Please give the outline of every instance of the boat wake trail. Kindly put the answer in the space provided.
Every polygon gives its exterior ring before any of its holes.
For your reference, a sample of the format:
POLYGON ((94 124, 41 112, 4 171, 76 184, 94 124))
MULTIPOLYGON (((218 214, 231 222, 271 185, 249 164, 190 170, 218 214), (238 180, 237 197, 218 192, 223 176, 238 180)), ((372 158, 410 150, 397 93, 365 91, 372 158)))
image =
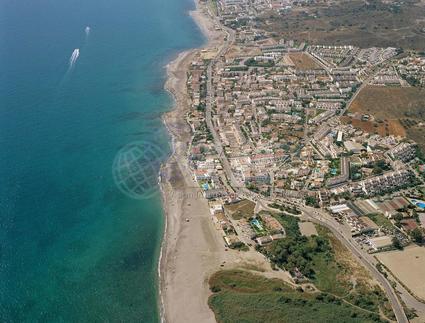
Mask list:
POLYGON ((91 30, 89 26, 86 26, 85 30, 86 38, 87 39, 89 35, 91 30))
MULTIPOLYGON (((62 86, 70 76, 75 66, 80 55, 80 50, 81 49, 77 48, 73 50, 73 51, 70 58, 69 59, 69 65, 68 69, 60 82, 60 86, 62 86)), ((91 30, 90 26, 86 26, 84 30, 85 34, 85 43, 87 43, 91 30)), ((83 45, 83 46, 84 47, 86 44, 83 45)))
POLYGON ((59 87, 61 88, 66 81, 69 77, 77 61, 80 54, 80 50, 77 48, 78 49, 74 49, 70 58, 69 59, 69 65, 68 69, 60 82, 59 87))
POLYGON ((79 52, 80 54, 78 47, 76 50, 75 48, 69 60, 69 68, 72 68, 75 64, 78 59, 79 55, 79 52))

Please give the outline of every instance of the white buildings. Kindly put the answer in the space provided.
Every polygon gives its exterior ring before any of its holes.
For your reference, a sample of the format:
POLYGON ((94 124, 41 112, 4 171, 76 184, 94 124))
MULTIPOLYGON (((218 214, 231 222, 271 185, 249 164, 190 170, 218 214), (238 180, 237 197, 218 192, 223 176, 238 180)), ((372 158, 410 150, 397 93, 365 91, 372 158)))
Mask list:
POLYGON ((400 160, 404 162, 407 162, 416 157, 416 146, 412 144, 406 143, 400 143, 400 144, 396 146, 389 151, 389 156, 390 154, 391 158, 400 160))

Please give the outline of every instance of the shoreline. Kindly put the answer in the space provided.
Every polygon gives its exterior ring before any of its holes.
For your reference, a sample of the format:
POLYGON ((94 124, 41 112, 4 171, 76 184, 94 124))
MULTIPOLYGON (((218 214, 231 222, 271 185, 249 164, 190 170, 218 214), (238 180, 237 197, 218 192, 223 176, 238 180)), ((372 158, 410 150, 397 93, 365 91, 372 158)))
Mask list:
MULTIPOLYGON (((158 290, 159 296, 159 313, 161 322, 166 322, 165 317, 165 311, 163 291, 163 268, 167 259, 163 257, 167 249, 167 237, 168 229, 167 209, 166 205, 167 201, 167 192, 161 179, 159 183, 164 215, 165 219, 164 224, 163 236, 160 249, 160 253, 158 261, 158 276, 159 286, 158 290)), ((170 136, 171 142, 171 151, 170 156, 164 165, 161 166, 160 173, 167 170, 168 165, 170 161, 176 153, 176 137, 174 136, 166 119, 166 115, 177 108, 177 97, 172 87, 168 86, 170 78, 170 67, 174 65, 174 64, 178 66, 181 62, 183 56, 194 54, 197 49, 190 49, 192 50, 187 50, 178 54, 176 58, 166 65, 167 75, 167 79, 164 85, 164 89, 169 93, 172 98, 173 104, 170 111, 166 112, 162 117, 163 124, 170 136)))
MULTIPOLYGON (((174 321, 181 320, 174 315, 170 315, 172 305, 169 300, 174 297, 169 297, 169 291, 170 285, 176 275, 176 254, 180 253, 183 248, 177 245, 180 239, 181 227, 184 220, 191 216, 191 213, 184 210, 184 206, 181 202, 186 200, 184 189, 194 190, 190 182, 192 178, 187 165, 181 165, 187 162, 186 147, 190 142, 191 138, 190 126, 185 119, 185 115, 189 108, 189 99, 187 95, 186 80, 186 74, 190 63, 197 53, 204 49, 212 48, 220 36, 207 26, 213 23, 210 17, 203 13, 198 0, 194 0, 196 8, 190 11, 189 14, 205 37, 206 41, 202 46, 179 53, 176 58, 166 65, 167 78, 164 88, 172 97, 173 101, 172 109, 162 116, 162 120, 171 138, 172 151, 168 160, 161 168, 161 173, 166 174, 166 179, 161 179, 160 186, 165 219, 163 237, 160 250, 158 270, 159 284, 159 310, 161 322, 168 322, 167 318, 172 316, 174 321), (177 195, 181 195, 180 204, 176 199, 177 195)), ((209 320, 215 321, 211 310, 209 320)), ((205 202, 195 196, 199 203, 205 202)), ((203 213, 204 217, 210 214, 203 213)))
POLYGON ((163 239, 161 245, 158 270, 159 276, 159 295, 158 299, 161 322, 216 322, 215 315, 207 303, 211 293, 208 282, 210 276, 217 271, 225 269, 244 269, 271 278, 279 278, 291 284, 292 280, 288 272, 273 270, 265 256, 254 250, 242 251, 227 249, 220 228, 214 224, 208 202, 201 194, 201 189, 195 181, 188 163, 188 148, 192 138, 192 130, 186 119, 186 114, 190 109, 190 99, 187 92, 187 74, 190 62, 204 50, 220 51, 225 42, 226 32, 216 28, 216 23, 206 11, 206 6, 200 4, 199 0, 195 0, 196 9, 188 12, 207 40, 203 46, 182 52, 166 66, 167 78, 164 88, 170 93, 173 99, 173 105, 171 110, 163 114, 162 119, 172 140, 172 153, 167 161, 161 168, 160 186, 165 220, 163 239))

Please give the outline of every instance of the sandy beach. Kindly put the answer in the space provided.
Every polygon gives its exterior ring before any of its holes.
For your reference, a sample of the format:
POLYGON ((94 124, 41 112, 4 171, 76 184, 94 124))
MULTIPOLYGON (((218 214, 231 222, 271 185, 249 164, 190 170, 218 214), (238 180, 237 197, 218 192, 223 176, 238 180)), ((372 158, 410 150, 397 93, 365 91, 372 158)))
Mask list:
POLYGON ((188 145, 191 139, 191 130, 185 118, 190 104, 186 89, 187 69, 197 53, 203 49, 219 47, 223 42, 225 35, 222 31, 215 30, 213 21, 207 14, 202 12, 202 8, 197 3, 197 10, 190 13, 208 40, 204 47, 182 53, 172 62, 167 66, 168 78, 165 87, 173 96, 175 104, 173 110, 164 115, 164 122, 173 139, 174 152, 162 170, 162 179, 161 186, 166 222, 166 227, 161 251, 160 268, 160 293, 162 322, 215 322, 214 314, 208 306, 208 299, 210 292, 208 286, 208 279, 211 274, 223 268, 240 268, 253 269, 285 279, 285 273, 272 272, 269 264, 262 255, 254 251, 242 252, 227 249, 219 229, 214 226, 206 199, 202 197, 200 189, 194 181, 187 163, 187 155, 188 145))
MULTIPOLYGON (((206 281, 208 274, 220 265, 220 258, 216 254, 225 246, 220 236, 214 229, 211 221, 207 201, 199 193, 193 181, 187 163, 187 148, 191 138, 190 128, 185 119, 185 115, 189 107, 189 100, 186 90, 187 69, 196 54, 200 49, 195 49, 180 54, 176 59, 167 66, 168 78, 165 87, 174 97, 174 106, 173 110, 164 115, 164 122, 172 137, 174 152, 162 170, 163 178, 161 185, 166 222, 166 226, 161 250, 160 269, 160 282, 161 314, 163 322, 214 322, 214 316, 207 303, 208 295, 208 288, 206 281)), ((196 10, 190 13, 208 40, 205 48, 216 46, 222 39, 222 35, 218 34, 211 26, 212 22, 200 12, 199 4, 196 10)))

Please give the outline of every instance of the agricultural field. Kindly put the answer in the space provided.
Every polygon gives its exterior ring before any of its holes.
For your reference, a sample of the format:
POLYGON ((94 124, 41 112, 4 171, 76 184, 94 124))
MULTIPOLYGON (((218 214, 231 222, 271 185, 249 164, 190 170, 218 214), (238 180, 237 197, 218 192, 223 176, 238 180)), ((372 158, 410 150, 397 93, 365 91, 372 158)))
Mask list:
POLYGON ((345 116, 342 121, 350 123, 354 126, 371 133, 377 133, 384 136, 389 134, 396 135, 405 136, 417 142, 424 152, 425 148, 425 89, 410 87, 394 87, 366 86, 358 95, 352 103, 348 112, 362 114, 370 114, 375 117, 375 121, 363 121, 345 116))
POLYGON ((295 6, 289 11, 281 14, 271 11, 263 13, 260 17, 258 24, 263 28, 275 33, 277 37, 305 41, 312 44, 337 45, 354 45, 362 48, 373 47, 399 47, 407 49, 425 50, 425 7, 422 1, 410 0, 402 2, 373 0, 369 1, 353 0, 355 1, 341 0, 343 1, 324 2, 311 4, 300 7, 295 6))
POLYGON ((408 247, 401 251, 392 251, 381 253, 377 255, 378 260, 382 263, 411 291, 418 297, 425 300, 425 248, 416 245, 408 247))
POLYGON ((377 314, 357 307, 344 300, 327 293, 307 293, 293 288, 279 279, 269 279, 243 270, 229 270, 227 271, 220 271, 211 276, 209 280, 210 289, 213 293, 209 299, 209 305, 215 314, 217 322, 315 322, 319 323, 323 322, 388 322, 377 314))

